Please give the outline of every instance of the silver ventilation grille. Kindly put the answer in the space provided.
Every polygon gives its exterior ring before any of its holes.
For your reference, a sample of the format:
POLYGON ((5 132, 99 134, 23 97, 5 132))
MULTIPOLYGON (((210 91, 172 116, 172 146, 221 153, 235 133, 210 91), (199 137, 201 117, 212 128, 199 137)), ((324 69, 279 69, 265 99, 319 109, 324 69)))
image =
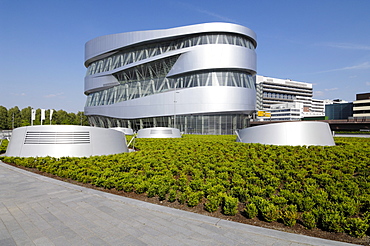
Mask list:
POLYGON ((49 132, 43 131, 45 132, 37 131, 27 131, 24 144, 90 144, 90 135, 89 131, 85 131, 65 132, 49 132))
POLYGON ((160 129, 162 130, 152 130, 151 129, 150 134, 172 134, 172 130, 164 130, 160 129))

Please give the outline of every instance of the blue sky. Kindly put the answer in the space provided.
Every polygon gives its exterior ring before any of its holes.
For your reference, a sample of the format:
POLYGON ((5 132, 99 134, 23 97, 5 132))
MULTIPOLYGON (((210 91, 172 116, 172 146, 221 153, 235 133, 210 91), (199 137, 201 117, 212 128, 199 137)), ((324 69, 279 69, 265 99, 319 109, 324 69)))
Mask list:
POLYGON ((313 83, 315 99, 339 99, 354 101, 356 93, 370 92, 370 0, 238 0, 234 1, 206 0, 199 1, 189 0, 53 0, 0 0, 0 105, 10 108, 18 105, 20 109, 30 106, 34 108, 61 109, 71 112, 83 111, 86 97, 83 93, 85 71, 84 62, 84 46, 87 41, 98 36, 116 33, 156 29, 162 29, 208 22, 229 22, 246 26, 257 33, 258 74, 271 77, 313 83))

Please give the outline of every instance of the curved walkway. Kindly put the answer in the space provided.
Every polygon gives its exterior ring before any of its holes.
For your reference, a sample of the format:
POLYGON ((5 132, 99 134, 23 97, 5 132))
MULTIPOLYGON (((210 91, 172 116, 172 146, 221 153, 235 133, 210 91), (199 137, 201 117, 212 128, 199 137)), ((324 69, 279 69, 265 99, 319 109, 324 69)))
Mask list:
POLYGON ((70 184, 16 168, 0 162, 0 245, 76 245, 80 246, 89 245, 247 245, 351 245, 343 243, 256 227, 192 213, 148 203, 70 184))

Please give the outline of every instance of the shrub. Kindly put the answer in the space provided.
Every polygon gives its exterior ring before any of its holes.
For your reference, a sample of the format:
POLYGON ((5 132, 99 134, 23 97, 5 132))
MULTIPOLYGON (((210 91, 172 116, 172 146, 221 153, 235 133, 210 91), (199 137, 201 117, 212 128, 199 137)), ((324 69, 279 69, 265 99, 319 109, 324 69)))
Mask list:
POLYGON ((178 192, 177 195, 177 199, 180 204, 184 204, 185 203, 187 199, 187 195, 186 192, 178 192))
POLYGON ((317 224, 316 216, 311 212, 304 212, 301 217, 303 225, 308 229, 311 229, 316 228, 316 222, 317 224))
POLYGON ((330 211, 326 211, 321 214, 321 225, 323 229, 332 232, 344 232, 343 225, 345 221, 344 217, 338 212, 337 211, 329 210, 330 211))
POLYGON ((287 202, 288 202, 286 198, 279 196, 273 196, 272 195, 271 200, 273 203, 281 208, 283 208, 286 204, 287 206, 287 202))
POLYGON ((141 194, 147 191, 148 187, 148 182, 144 181, 140 181, 142 182, 137 183, 134 185, 135 189, 135 191, 137 194, 141 194))
POLYGON ((236 214, 238 210, 237 211, 238 205, 238 199, 227 195, 225 195, 223 200, 223 204, 222 209, 223 214, 228 215, 234 215, 236 214))
POLYGON ((291 227, 295 225, 298 218, 297 207, 294 205, 287 205, 281 212, 281 218, 283 221, 284 225, 290 226, 291 227))
POLYGON ((366 233, 369 227, 369 223, 367 221, 360 218, 348 218, 345 224, 345 231, 350 235, 354 237, 359 237, 357 238, 363 237, 366 233))
POLYGON ((302 199, 297 202, 299 207, 299 210, 302 211, 310 211, 315 205, 315 203, 311 197, 302 197, 302 199))
POLYGON ((222 193, 218 193, 220 194, 212 195, 208 195, 207 197, 207 201, 206 201, 204 206, 206 211, 211 212, 215 212, 219 207, 222 201, 223 195, 222 193))
POLYGON ((238 198, 240 202, 245 202, 249 197, 249 196, 246 190, 241 187, 237 186, 238 187, 232 187, 231 190, 231 196, 238 198))
POLYGON ((153 184, 151 185, 150 185, 147 191, 147 197, 152 198, 150 197, 154 197, 157 193, 159 188, 159 185, 153 184))
POLYGON ((1 141, 0 152, 0 154, 5 153, 7 148, 8 144, 9 141, 6 139, 5 139, 1 141))
POLYGON ((188 199, 187 203, 189 207, 193 207, 199 204, 199 203, 201 199, 204 195, 205 194, 201 191, 197 192, 192 192, 188 195, 188 199))
POLYGON ((168 198, 167 200, 172 203, 172 202, 176 201, 176 197, 177 193, 176 190, 172 189, 170 189, 168 198))
POLYGON ((245 216, 250 219, 255 218, 258 214, 258 210, 255 204, 253 203, 249 203, 247 204, 246 205, 246 206, 244 210, 245 216))
POLYGON ((267 204, 263 206, 260 210, 262 218, 266 221, 269 222, 277 221, 280 217, 280 212, 279 207, 274 205, 274 204, 268 202, 267 204))

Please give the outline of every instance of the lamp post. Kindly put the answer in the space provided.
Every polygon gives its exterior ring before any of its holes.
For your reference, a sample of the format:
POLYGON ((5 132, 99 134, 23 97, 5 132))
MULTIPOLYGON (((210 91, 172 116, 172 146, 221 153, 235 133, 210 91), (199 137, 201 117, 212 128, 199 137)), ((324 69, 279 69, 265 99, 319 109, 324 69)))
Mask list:
POLYGON ((174 128, 176 128, 176 102, 177 104, 176 94, 178 93, 180 93, 176 91, 176 84, 173 86, 175 86, 174 91, 174 128))

